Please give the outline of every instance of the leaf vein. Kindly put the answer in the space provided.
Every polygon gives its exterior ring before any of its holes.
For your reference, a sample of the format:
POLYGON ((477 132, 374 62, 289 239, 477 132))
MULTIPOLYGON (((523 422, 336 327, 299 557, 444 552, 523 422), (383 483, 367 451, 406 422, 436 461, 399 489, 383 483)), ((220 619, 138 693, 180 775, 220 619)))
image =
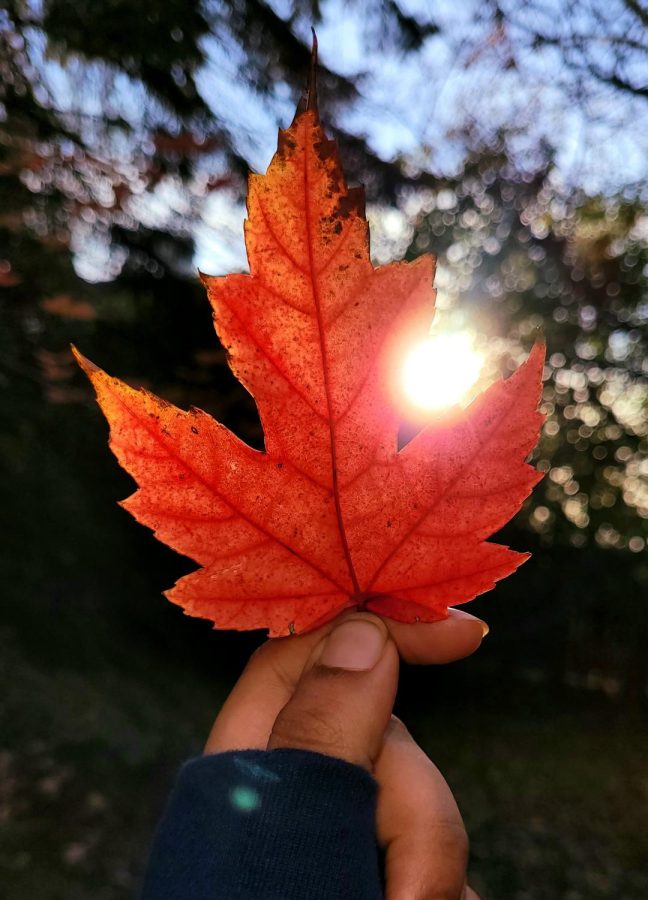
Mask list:
POLYGON ((274 230, 263 204, 259 198, 257 198, 258 207, 268 232, 273 241, 293 267, 305 277, 309 276, 308 271, 303 268, 287 249, 274 230))
POLYGON ((426 519, 440 504, 447 496, 461 478, 465 470, 473 461, 477 455, 491 441, 508 414, 513 404, 512 401, 506 408, 482 444, 478 446, 457 472, 432 505, 426 509, 423 513, 396 543, 377 568, 369 583, 367 590, 370 590, 385 567, 401 548, 404 544, 426 519))
MULTIPOLYGON (((245 521, 260 532, 274 541, 289 553, 312 569, 334 586, 343 592, 348 593, 346 589, 316 564, 255 521, 241 509, 236 507, 233 501, 217 490, 213 484, 209 482, 193 469, 172 447, 165 444, 158 432, 154 431, 145 420, 139 421, 140 427, 149 432, 156 441, 161 444, 171 457, 175 459, 202 484, 209 491, 219 498, 245 521)), ((138 421, 133 412, 119 395, 115 394, 117 400, 127 413, 138 421)))

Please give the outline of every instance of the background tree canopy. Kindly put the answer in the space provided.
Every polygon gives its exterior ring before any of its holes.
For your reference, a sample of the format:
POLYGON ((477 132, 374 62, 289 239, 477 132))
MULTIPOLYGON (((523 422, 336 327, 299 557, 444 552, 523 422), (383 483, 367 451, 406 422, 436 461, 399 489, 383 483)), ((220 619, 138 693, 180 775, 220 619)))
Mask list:
MULTIPOLYGON (((309 64, 311 24, 317 28, 321 54, 320 93, 323 119, 338 139, 349 180, 366 186, 375 261, 432 251, 439 256, 439 329, 469 329, 487 358, 485 378, 515 368, 540 333, 548 342, 543 408, 549 419, 535 461, 548 475, 503 537, 536 555, 515 577, 473 607, 493 624, 490 645, 474 661, 442 673, 406 673, 401 703, 431 736, 434 728, 420 710, 427 686, 442 686, 450 707, 486 709, 505 684, 511 695, 473 734, 492 754, 492 796, 480 795, 467 743, 457 748, 456 778, 475 814, 476 863, 487 897, 646 897, 648 874, 636 861, 647 854, 626 835, 647 832, 634 818, 617 833, 580 834, 564 804, 542 810, 529 786, 529 767, 553 766, 549 748, 562 735, 576 773, 593 739, 601 743, 601 759, 632 773, 639 739, 608 745, 582 711, 636 717, 645 706, 648 572, 648 200, 645 165, 648 138, 648 11, 639 0, 470 0, 464 4, 390 1, 139 0, 7 0, 0 11, 0 406, 1 506, 4 512, 0 657, 8 698, 0 714, 8 777, 10 838, 0 860, 10 873, 8 897, 116 897, 128 894, 139 871, 146 837, 175 762, 197 748, 214 708, 214 652, 220 696, 255 640, 249 636, 212 635, 205 624, 184 618, 157 595, 189 567, 114 507, 131 488, 105 448, 105 429, 68 351, 70 341, 108 369, 177 403, 204 407, 257 447, 262 439, 254 404, 228 371, 195 270, 216 273, 246 268, 242 237, 246 173, 264 169, 276 144, 276 128, 289 122, 309 64), (518 780, 497 761, 498 739, 565 705, 578 724, 547 725, 518 780), (539 851, 550 838, 528 821, 553 822, 562 850, 539 851), (516 820, 501 784, 508 779, 526 799, 516 820), (586 839, 601 850, 595 866, 577 864, 586 839), (53 824, 81 810, 78 828, 53 824), (143 795, 137 815, 127 799, 135 788, 143 795), (503 850, 514 829, 523 845, 503 850)), ((588 821, 599 821, 578 790, 578 776, 564 776, 563 793, 588 821)), ((599 786, 613 769, 590 773, 599 786)), ((617 795, 635 790, 630 774, 617 795)))

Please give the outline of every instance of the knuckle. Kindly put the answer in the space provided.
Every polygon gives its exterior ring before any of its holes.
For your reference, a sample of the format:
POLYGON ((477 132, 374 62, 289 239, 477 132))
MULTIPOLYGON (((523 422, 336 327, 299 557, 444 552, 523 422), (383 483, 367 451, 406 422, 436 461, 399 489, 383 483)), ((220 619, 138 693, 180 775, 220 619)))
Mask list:
POLYGON ((247 669, 257 673, 261 677, 262 673, 270 672, 281 686, 292 694, 295 684, 295 674, 286 667, 278 642, 285 639, 278 638, 268 640, 255 649, 248 662, 247 669))
POLYGON ((396 716, 392 714, 387 729, 389 736, 404 739, 411 739, 411 735, 408 729, 402 721, 396 716))
POLYGON ((456 821, 435 820, 430 822, 427 829, 423 828, 414 835, 404 834, 388 848, 388 866, 390 854, 394 864, 394 850, 400 857, 400 868, 408 872, 407 882, 391 889, 388 878, 386 900, 462 900, 474 897, 471 893, 465 894, 466 886, 467 838, 464 829, 456 821))
POLYGON ((437 821, 433 825, 435 845, 439 847, 443 856, 461 866, 465 870, 469 853, 469 839, 463 823, 451 820, 443 821, 437 821))
POLYGON ((346 749, 346 739, 343 727, 330 710, 325 711, 314 706, 295 706, 289 703, 279 715, 273 728, 270 740, 270 747, 292 747, 300 749, 309 749, 329 755, 344 756, 346 749))
POLYGON ((257 664, 265 661, 267 657, 272 655, 272 641, 269 639, 265 641, 254 650, 249 658, 248 665, 253 664, 257 664))

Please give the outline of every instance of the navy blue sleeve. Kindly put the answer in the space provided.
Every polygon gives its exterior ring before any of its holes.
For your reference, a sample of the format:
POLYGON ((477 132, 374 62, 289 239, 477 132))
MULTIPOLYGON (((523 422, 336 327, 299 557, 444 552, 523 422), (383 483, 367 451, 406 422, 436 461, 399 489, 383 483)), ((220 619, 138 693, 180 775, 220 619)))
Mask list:
POLYGON ((194 759, 183 765, 154 839, 141 900, 352 900, 383 900, 375 826, 376 782, 366 770, 333 757, 294 748, 265 751, 232 751, 194 759))

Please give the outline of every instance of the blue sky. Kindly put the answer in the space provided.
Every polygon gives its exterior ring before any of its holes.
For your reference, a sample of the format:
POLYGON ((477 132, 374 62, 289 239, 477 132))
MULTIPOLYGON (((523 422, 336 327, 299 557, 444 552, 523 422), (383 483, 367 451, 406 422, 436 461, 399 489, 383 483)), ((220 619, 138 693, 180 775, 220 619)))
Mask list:
MULTIPOLYGON (((475 0, 407 3, 408 10, 423 20, 432 6, 436 20, 447 27, 441 35, 429 37, 419 52, 403 55, 394 50, 372 49, 361 5, 332 0, 322 4, 326 15, 318 30, 321 60, 338 73, 359 78, 361 97, 338 120, 346 129, 366 136, 371 147, 386 160, 401 157, 414 167, 440 173, 454 171, 461 161, 463 145, 452 133, 461 122, 470 119, 486 134, 515 123, 519 133, 512 143, 522 158, 543 140, 555 149, 558 181, 593 192, 618 191, 646 180, 648 153, 648 105, 645 100, 622 95, 590 80, 587 91, 581 91, 555 48, 522 52, 519 70, 503 71, 489 44, 493 36, 477 22, 480 4, 475 0)), ((240 138, 240 148, 257 171, 264 171, 276 146, 276 128, 291 120, 295 101, 281 84, 270 102, 254 97, 237 78, 237 65, 244 60, 236 46, 222 47, 213 42, 208 45, 210 61, 199 79, 204 95, 240 138)), ((213 197, 206 208, 204 226, 198 230, 198 262, 216 271, 241 259, 242 243, 234 224, 244 216, 243 206, 232 209, 224 197, 213 197)), ((543 6, 558 35, 565 10, 561 0, 550 0, 543 6)), ((307 40, 309 21, 297 21, 296 30, 307 40)), ((624 30, 623 17, 619 14, 616 27, 624 30)), ((579 29, 587 32, 588 20, 584 17, 579 29)), ((524 45, 522 32, 511 37, 524 45)), ((278 13, 289 4, 275 2, 278 13)))
MULTIPOLYGON (((419 50, 405 55, 380 44, 381 35, 376 24, 367 21, 362 3, 323 0, 323 22, 318 28, 321 59, 332 69, 358 79, 361 97, 340 115, 339 125, 366 137, 373 150, 386 159, 401 158, 413 169, 442 174, 455 170, 461 161, 463 143, 453 132, 468 119, 485 135, 512 124, 519 130, 512 143, 521 160, 543 140, 555 149, 558 181, 591 192, 620 190, 646 180, 648 153, 648 105, 645 100, 622 95, 592 81, 581 87, 555 48, 526 49, 530 9, 555 36, 574 30, 587 33, 592 24, 583 4, 573 6, 581 15, 566 23, 563 0, 527 4, 505 0, 513 23, 506 35, 494 34, 480 18, 480 1, 410 0, 400 6, 423 21, 433 12, 442 33, 430 36, 419 50), (503 71, 498 60, 509 38, 520 49, 518 69, 503 71)), ((208 61, 196 79, 203 97, 234 137, 238 149, 257 171, 264 171, 276 146, 277 127, 291 121, 295 101, 286 84, 277 84, 272 97, 261 99, 240 78, 246 61, 242 49, 222 35, 205 40, 208 61)), ((30 51, 59 107, 94 115, 107 111, 121 114, 138 128, 144 112, 156 114, 139 86, 120 74, 106 94, 96 67, 68 60, 65 67, 45 55, 43 41, 34 29, 30 51)), ((224 191, 212 195, 206 202, 197 232, 196 265, 215 273, 244 265, 242 237, 243 206, 224 191)), ((157 196, 141 202, 140 213, 162 225, 174 212, 174 184, 161 184, 157 196)), ((619 0, 606 0, 610 30, 595 46, 603 62, 615 35, 627 27, 619 0)), ((93 261, 87 254, 88 243, 80 240, 80 268, 85 277, 102 280, 101 254, 95 246, 93 261)), ((403 245, 408 222, 393 215, 387 226, 395 253, 403 245), (398 221, 404 230, 398 240, 398 221)), ((311 23, 304 17, 295 19, 294 29, 307 40, 311 23)), ((274 0, 276 11, 285 13, 290 5, 284 0, 274 0)), ((379 210, 372 211, 377 234, 381 228, 379 210)), ((122 153, 127 166, 128 147, 111 149, 122 153)))

